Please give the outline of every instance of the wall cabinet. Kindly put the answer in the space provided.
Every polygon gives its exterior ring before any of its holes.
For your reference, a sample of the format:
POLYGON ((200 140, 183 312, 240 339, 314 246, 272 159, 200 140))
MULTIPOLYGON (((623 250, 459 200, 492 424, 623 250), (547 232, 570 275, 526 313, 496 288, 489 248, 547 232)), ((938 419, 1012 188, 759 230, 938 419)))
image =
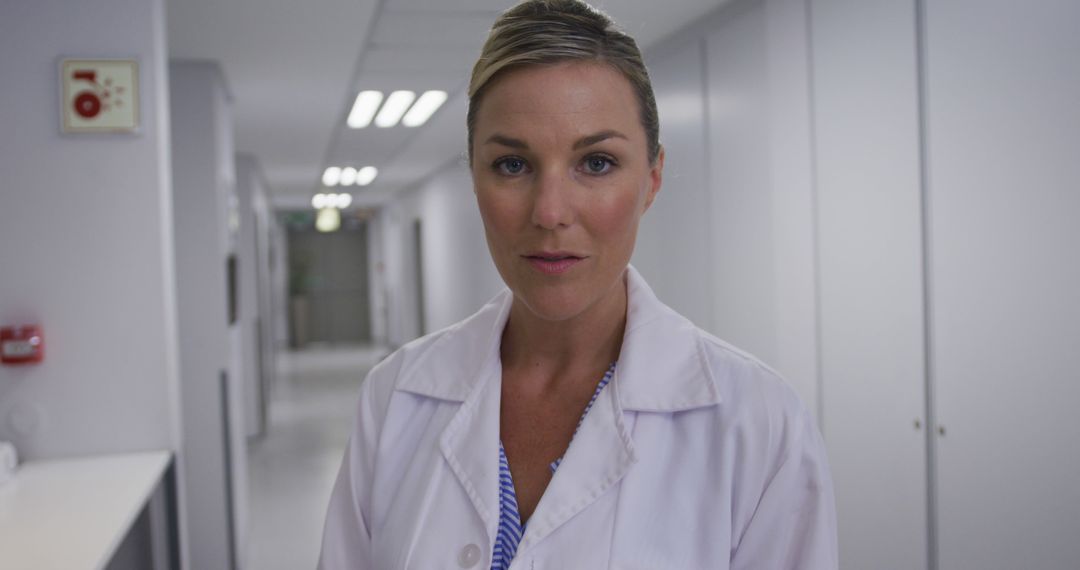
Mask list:
POLYGON ((1080 397, 1080 265, 1075 250, 1080 241, 1080 163, 1074 157, 1080 142, 1080 4, 1065 2, 913 2, 821 0, 811 3, 821 298, 820 311, 824 422, 837 491, 843 568, 1050 569, 1079 567, 1080 459, 1074 404, 1080 397))
POLYGON ((1080 568, 1080 421, 1075 413, 1080 391, 1080 160, 1080 3, 1044 0, 1029 2, 965 0, 946 2, 926 1, 923 33, 925 38, 926 188, 928 214, 931 374, 937 420, 946 431, 935 443, 937 500, 938 555, 941 569, 1080 568))

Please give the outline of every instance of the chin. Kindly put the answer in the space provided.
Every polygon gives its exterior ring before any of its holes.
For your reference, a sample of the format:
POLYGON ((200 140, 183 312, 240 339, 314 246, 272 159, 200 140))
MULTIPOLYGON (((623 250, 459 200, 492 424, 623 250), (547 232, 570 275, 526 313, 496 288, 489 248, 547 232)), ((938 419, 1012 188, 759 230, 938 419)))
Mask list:
POLYGON ((584 313, 591 303, 568 301, 554 301, 544 298, 539 299, 518 295, 517 298, 533 315, 542 320, 554 322, 568 321, 584 313))
POLYGON ((547 282, 526 276, 516 283, 509 285, 516 299, 535 316, 543 320, 555 322, 573 319, 602 304, 612 292, 612 286, 622 283, 621 271, 613 284, 595 275, 571 281, 558 283, 547 282))
POLYGON ((549 321, 562 321, 574 318, 584 312, 595 303, 596 299, 590 298, 582 291, 575 287, 557 286, 535 283, 530 283, 522 287, 511 287, 517 300, 538 318, 549 321))

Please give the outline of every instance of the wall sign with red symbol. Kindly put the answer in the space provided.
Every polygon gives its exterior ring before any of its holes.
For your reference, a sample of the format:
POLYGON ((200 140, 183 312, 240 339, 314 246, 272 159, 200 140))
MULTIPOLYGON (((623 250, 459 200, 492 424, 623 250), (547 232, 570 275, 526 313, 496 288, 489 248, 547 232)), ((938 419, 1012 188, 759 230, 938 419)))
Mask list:
POLYGON ((35 325, 25 325, 21 326, 7 326, 0 328, 0 364, 30 364, 42 362, 44 356, 44 338, 40 327, 35 325))
POLYGON ((139 123, 138 67, 136 60, 100 60, 66 59, 61 62, 62 108, 62 127, 64 132, 131 132, 137 130, 139 123))

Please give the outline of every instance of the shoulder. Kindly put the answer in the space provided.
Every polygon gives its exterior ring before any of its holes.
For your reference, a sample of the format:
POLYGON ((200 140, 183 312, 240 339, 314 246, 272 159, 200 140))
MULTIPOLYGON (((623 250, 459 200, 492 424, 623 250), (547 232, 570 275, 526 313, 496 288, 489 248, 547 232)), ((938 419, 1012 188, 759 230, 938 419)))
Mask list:
POLYGON ((736 454, 752 464, 758 464, 767 471, 780 463, 791 454, 810 450, 815 456, 824 454, 816 421, 794 389, 778 372, 754 356, 700 329, 696 329, 699 351, 719 397, 719 405, 712 408, 713 426, 721 440, 735 446, 736 454))
POLYGON ((828 487, 827 453, 816 421, 791 385, 776 371, 755 357, 699 329, 700 346, 720 396, 720 404, 714 408, 714 428, 721 441, 733 452, 744 491, 751 497, 759 496, 783 466, 805 472, 813 480, 807 488, 822 489, 828 487))
POLYGON ((735 407, 745 411, 763 407, 770 412, 788 415, 800 415, 808 411, 791 385, 775 370, 756 357, 705 331, 696 329, 701 352, 711 374, 722 401, 729 404, 728 408, 735 407))
POLYGON ((721 453, 729 457, 732 534, 732 567, 781 567, 783 560, 800 560, 814 568, 836 568, 836 527, 835 502, 825 446, 815 419, 794 390, 779 373, 753 356, 705 332, 699 332, 699 338, 721 396, 721 403, 713 410, 721 453))

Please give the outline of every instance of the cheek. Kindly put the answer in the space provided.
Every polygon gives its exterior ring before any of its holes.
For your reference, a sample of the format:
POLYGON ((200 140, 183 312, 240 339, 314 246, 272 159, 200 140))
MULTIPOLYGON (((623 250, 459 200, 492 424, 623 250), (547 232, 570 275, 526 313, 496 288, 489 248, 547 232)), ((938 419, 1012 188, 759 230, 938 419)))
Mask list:
POLYGON ((500 196, 500 192, 483 188, 476 188, 478 206, 487 236, 494 246, 501 247, 509 245, 509 239, 519 224, 518 220, 520 216, 518 205, 504 196, 500 196))
POLYGON ((602 237, 609 247, 616 249, 627 249, 632 248, 640 217, 640 212, 638 196, 632 192, 626 192, 599 203, 593 209, 592 224, 595 236, 602 237))

